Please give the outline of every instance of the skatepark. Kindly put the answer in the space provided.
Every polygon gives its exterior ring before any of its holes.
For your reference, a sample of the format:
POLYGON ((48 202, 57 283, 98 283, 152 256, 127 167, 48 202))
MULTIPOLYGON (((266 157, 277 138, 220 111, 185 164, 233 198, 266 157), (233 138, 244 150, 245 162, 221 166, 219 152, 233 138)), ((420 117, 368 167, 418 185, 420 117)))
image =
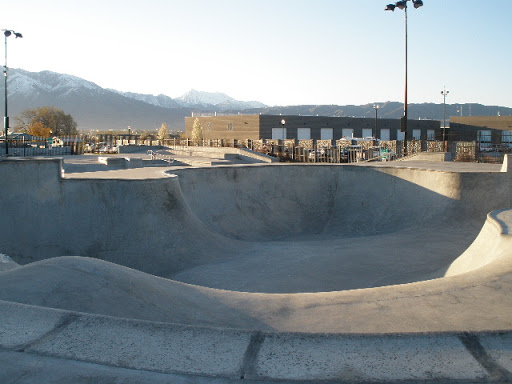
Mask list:
POLYGON ((261 164, 188 167, 181 166, 120 168, 66 163, 67 159, 10 159, 0 160, 0 360, 7 369, 0 373, 1 382, 39 383, 43 382, 228 383, 246 380, 257 382, 409 383, 438 382, 508 382, 512 381, 512 240, 509 232, 512 225, 512 168, 507 157, 502 165, 407 161, 363 165, 301 164, 261 164))

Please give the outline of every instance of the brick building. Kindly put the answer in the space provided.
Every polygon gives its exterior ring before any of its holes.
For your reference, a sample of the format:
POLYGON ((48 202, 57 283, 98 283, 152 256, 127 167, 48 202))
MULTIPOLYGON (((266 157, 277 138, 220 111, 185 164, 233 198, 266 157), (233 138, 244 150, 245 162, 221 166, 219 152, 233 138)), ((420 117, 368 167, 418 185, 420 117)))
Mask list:
MULTIPOLYGON (((404 133, 400 132, 400 119, 377 119, 377 128, 375 119, 365 118, 283 115, 224 115, 218 116, 185 117, 186 137, 191 138, 193 126, 196 118, 201 125, 204 139, 236 139, 243 140, 250 139, 254 140, 267 139, 330 140, 357 137, 375 137, 381 140, 403 140, 404 133)), ((408 140, 416 139, 427 140, 441 139, 442 135, 439 121, 431 120, 408 120, 408 140)))

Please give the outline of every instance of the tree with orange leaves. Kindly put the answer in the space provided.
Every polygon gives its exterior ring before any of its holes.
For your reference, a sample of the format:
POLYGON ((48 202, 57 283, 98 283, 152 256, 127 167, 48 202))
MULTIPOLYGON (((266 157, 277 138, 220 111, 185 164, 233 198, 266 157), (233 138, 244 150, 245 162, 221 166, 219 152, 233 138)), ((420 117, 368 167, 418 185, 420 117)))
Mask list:
POLYGON ((49 137, 52 132, 50 128, 44 126, 42 122, 38 121, 34 121, 36 122, 31 123, 28 128, 28 133, 33 136, 40 137, 49 137))

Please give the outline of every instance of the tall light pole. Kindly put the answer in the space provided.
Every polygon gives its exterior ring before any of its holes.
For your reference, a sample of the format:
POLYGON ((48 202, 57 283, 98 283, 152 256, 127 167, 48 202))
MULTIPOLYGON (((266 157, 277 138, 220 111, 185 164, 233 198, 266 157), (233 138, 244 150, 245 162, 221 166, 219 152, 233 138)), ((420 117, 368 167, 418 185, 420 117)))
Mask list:
POLYGON ((375 111, 375 132, 374 137, 375 141, 377 139, 378 125, 378 110, 380 107, 379 105, 375 104, 373 104, 373 107, 375 111))
POLYGON ((284 146, 284 141, 286 138, 286 130, 285 126, 286 122, 283 118, 281 121, 282 129, 282 136, 283 144, 284 146))
POLYGON ((446 90, 446 88, 445 86, 442 92, 441 90, 441 95, 443 95, 444 116, 443 123, 443 151, 447 150, 446 149, 445 140, 446 120, 446 98, 449 93, 450 92, 446 90))
POLYGON ((401 120, 401 131, 404 132, 404 155, 407 155, 407 108, 408 104, 407 97, 408 84, 407 86, 408 72, 408 40, 407 19, 407 15, 408 1, 412 1, 414 8, 418 8, 424 5, 422 0, 404 0, 402 1, 398 1, 394 4, 388 4, 385 8, 386 11, 393 11, 397 8, 404 10, 405 18, 405 85, 404 108, 404 115, 401 120))
POLYGON ((4 76, 4 92, 5 90, 4 99, 5 102, 4 107, 4 118, 5 140, 6 156, 10 155, 9 154, 8 149, 8 130, 9 126, 8 107, 8 97, 7 82, 8 76, 7 71, 8 73, 7 60, 7 38, 13 34, 14 34, 16 38, 21 38, 23 37, 21 33, 18 33, 12 30, 3 29, 4 33, 5 41, 5 53, 4 76))

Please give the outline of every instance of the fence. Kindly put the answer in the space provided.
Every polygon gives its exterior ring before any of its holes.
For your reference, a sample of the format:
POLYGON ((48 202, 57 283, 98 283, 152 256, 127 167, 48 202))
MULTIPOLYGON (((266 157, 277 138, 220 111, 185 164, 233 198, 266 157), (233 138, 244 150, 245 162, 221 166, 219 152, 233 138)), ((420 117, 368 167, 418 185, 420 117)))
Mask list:
POLYGON ((331 140, 297 140, 293 139, 283 140, 269 140, 265 139, 257 140, 245 139, 247 140, 206 139, 202 140, 180 139, 174 139, 166 146, 176 149, 183 149, 190 146, 219 147, 231 147, 246 148, 278 158, 282 161, 289 162, 322 163, 345 163, 361 161, 377 161, 397 158, 402 152, 402 142, 382 142, 377 146, 375 140, 339 140, 335 142, 331 140))
POLYGON ((9 138, 7 141, 7 148, 8 152, 6 155, 6 144, 5 139, 0 141, 0 156, 26 157, 39 156, 51 156, 74 155, 83 153, 83 140, 77 136, 55 137, 51 138, 37 137, 32 136, 29 140, 25 137, 17 138, 9 138))
POLYGON ((452 158, 454 161, 469 162, 492 163, 503 163, 504 155, 512 152, 512 148, 502 145, 483 145, 480 143, 475 141, 461 142, 456 142, 450 143, 449 151, 451 152, 452 158))
MULTIPOLYGON (((181 149, 194 146, 217 147, 233 147, 246 148, 272 156, 288 162, 321 163, 348 163, 366 161, 396 160, 404 157, 404 141, 379 141, 363 139, 342 140, 302 140, 290 139, 286 140, 216 139, 193 140, 189 139, 170 138, 163 140, 141 140, 136 143, 142 145, 160 145, 176 149, 181 149)), ((473 141, 455 141, 411 140, 407 143, 407 156, 422 152, 443 152, 445 147, 451 155, 453 161, 472 162, 502 163, 505 153, 512 153, 512 148, 505 145, 491 145, 485 142, 473 141)), ((68 136, 51 138, 33 137, 9 138, 8 143, 9 156, 23 157, 38 156, 56 156, 81 154, 92 148, 87 142, 87 136, 68 136)), ((95 146, 93 151, 101 151, 108 147, 109 142, 96 142, 95 146)), ((0 156, 6 156, 5 139, 0 141, 0 156)), ((112 140, 112 146, 124 143, 112 140)))
MULTIPOLYGON (((322 163, 348 163, 364 161, 386 161, 404 158, 404 141, 379 141, 362 139, 344 140, 298 140, 294 139, 280 140, 262 139, 258 140, 214 139, 194 140, 188 139, 172 139, 163 144, 179 149, 191 146, 222 147, 243 147, 275 157, 287 162, 322 163)), ((456 141, 458 142, 427 140, 409 140, 407 144, 407 156, 423 152, 450 152, 453 161, 501 163, 505 153, 510 153, 512 149, 505 146, 490 146, 474 141, 456 141)))

